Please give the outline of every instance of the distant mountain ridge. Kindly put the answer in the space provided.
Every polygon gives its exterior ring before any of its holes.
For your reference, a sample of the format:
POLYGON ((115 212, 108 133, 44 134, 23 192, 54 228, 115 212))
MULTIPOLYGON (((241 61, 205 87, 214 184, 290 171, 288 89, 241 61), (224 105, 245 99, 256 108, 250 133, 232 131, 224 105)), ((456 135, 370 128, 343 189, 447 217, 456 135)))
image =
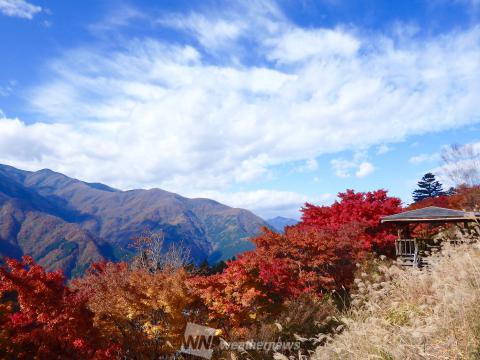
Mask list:
POLYGON ((104 259, 122 260, 132 239, 144 231, 161 232, 165 234, 165 247, 174 242, 181 242, 190 249, 193 259, 199 262, 207 258, 212 262, 230 258, 255 246, 248 239, 259 233, 260 226, 268 226, 266 222, 248 210, 232 208, 209 199, 191 199, 159 189, 121 191, 99 183, 87 183, 47 169, 34 172, 20 170, 6 165, 0 165, 0 256, 18 257, 24 254, 31 254, 37 261, 48 269, 62 268, 70 277, 80 274, 93 262, 104 259))
POLYGON ((291 218, 281 217, 282 216, 277 216, 277 217, 266 220, 266 221, 270 226, 274 230, 278 232, 283 233, 286 226, 291 226, 295 225, 300 221, 291 218))

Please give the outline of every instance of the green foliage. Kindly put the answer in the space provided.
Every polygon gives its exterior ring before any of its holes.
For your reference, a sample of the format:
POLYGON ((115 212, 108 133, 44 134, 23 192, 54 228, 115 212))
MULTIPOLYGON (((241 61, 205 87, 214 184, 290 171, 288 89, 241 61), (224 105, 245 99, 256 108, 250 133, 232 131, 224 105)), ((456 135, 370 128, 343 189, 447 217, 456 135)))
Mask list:
POLYGON ((206 259, 197 267, 195 267, 190 271, 192 272, 199 275, 203 275, 205 276, 217 274, 221 273, 226 269, 227 265, 225 261, 220 261, 213 265, 210 265, 206 259))
POLYGON ((36 261, 38 261, 46 256, 51 252, 58 249, 68 241, 64 238, 63 238, 50 244, 45 247, 35 258, 36 261))
POLYGON ((400 326, 404 326, 409 324, 411 317, 415 315, 419 311, 415 306, 408 304, 404 304, 394 308, 390 309, 387 314, 386 318, 389 323, 393 325, 400 326))
POLYGON ((413 198, 415 202, 417 202, 429 198, 434 198, 448 194, 443 190, 442 184, 436 180, 435 175, 431 173, 426 173, 418 183, 417 182, 418 188, 413 193, 413 198))
POLYGON ((379 355, 381 360, 394 360, 394 359, 393 355, 386 351, 382 349, 379 350, 379 355))
POLYGON ((77 249, 78 251, 78 244, 74 242, 64 242, 59 248, 61 252, 57 255, 56 259, 59 260, 60 260, 70 255, 76 251, 77 249))

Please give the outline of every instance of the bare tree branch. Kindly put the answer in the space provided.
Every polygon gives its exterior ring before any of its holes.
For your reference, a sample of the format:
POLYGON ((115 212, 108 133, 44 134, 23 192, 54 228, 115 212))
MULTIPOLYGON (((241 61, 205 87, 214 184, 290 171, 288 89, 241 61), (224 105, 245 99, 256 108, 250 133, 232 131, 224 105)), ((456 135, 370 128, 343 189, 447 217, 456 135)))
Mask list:
POLYGON ((480 148, 474 144, 461 145, 455 144, 447 147, 442 150, 442 171, 446 177, 448 177, 456 186, 463 185, 471 186, 480 184, 480 148))
POLYGON ((147 269, 152 272, 161 271, 175 271, 188 265, 191 260, 191 250, 181 241, 178 243, 172 243, 166 248, 164 232, 154 233, 150 231, 147 231, 135 239, 134 246, 137 250, 137 254, 132 263, 134 267, 147 269))

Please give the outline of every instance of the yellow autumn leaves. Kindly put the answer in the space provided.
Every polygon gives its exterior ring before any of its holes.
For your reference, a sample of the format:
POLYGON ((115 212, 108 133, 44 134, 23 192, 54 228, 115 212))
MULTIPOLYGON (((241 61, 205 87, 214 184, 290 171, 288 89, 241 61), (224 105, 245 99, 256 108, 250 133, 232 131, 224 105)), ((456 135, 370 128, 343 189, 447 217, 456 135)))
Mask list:
POLYGON ((179 349, 185 326, 193 300, 186 285, 187 274, 184 270, 151 272, 145 269, 133 269, 123 264, 106 263, 99 266, 80 280, 75 281, 73 285, 89 298, 88 306, 95 315, 95 325, 100 328, 105 336, 147 359, 179 349))

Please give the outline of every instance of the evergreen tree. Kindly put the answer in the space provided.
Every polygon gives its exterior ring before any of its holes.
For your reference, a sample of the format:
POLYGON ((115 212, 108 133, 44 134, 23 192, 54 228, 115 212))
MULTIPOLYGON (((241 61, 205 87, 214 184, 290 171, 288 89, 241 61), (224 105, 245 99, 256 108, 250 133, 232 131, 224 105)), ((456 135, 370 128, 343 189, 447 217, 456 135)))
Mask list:
POLYGON ((432 198, 440 196, 446 195, 446 193, 443 189, 442 184, 436 180, 435 175, 431 173, 426 173, 418 183, 418 188, 413 193, 413 198, 415 202, 428 198, 432 198))
POLYGON ((211 268, 207 260, 208 259, 204 259, 202 263, 198 266, 197 271, 198 274, 208 276, 206 275, 211 275, 211 268))
POLYGON ((227 266, 226 262, 224 261, 220 261, 214 265, 210 265, 207 260, 206 258, 195 270, 194 272, 199 275, 207 276, 222 273, 223 271, 227 266))
POLYGON ((211 268, 212 269, 212 273, 215 274, 222 273, 225 268, 226 270, 227 266, 227 265, 225 261, 220 261, 211 268))

